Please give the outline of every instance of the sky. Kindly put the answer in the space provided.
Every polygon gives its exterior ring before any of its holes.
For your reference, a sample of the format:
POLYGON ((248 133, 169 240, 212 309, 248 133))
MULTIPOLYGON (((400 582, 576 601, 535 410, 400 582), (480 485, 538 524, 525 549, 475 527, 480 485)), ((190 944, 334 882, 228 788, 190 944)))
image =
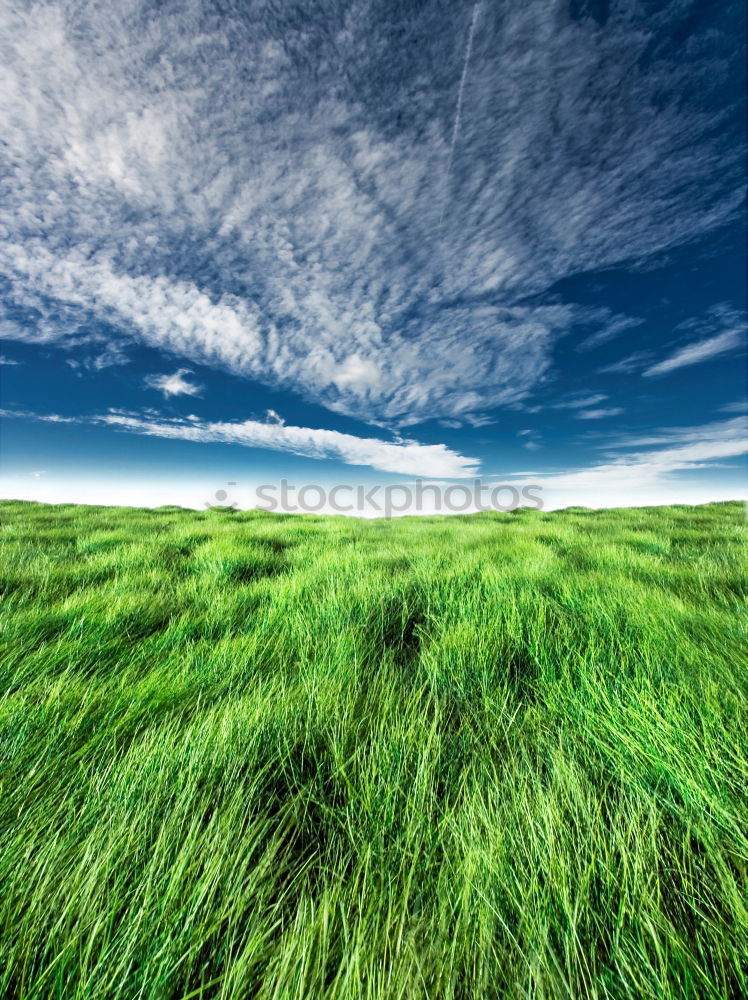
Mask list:
MULTIPOLYGON (((481 0, 213 0, 24 3, 0 3, 0 496, 54 502, 255 506, 261 485, 384 487, 416 483, 533 486, 546 507, 694 503, 746 497, 745 14, 733 0, 481 0)), ((352 513, 377 514, 369 501, 352 513)))

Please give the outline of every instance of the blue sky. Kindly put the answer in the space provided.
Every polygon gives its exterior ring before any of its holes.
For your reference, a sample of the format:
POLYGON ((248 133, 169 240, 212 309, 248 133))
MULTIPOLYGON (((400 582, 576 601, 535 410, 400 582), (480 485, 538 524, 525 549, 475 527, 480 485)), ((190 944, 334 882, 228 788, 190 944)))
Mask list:
POLYGON ((743 4, 730 2, 620 3, 590 0, 318 2, 11 3, 0 11, 0 304, 3 496, 55 501, 203 505, 221 487, 245 507, 260 483, 406 483, 415 480, 538 483, 549 506, 692 502, 745 496, 745 41, 743 4))

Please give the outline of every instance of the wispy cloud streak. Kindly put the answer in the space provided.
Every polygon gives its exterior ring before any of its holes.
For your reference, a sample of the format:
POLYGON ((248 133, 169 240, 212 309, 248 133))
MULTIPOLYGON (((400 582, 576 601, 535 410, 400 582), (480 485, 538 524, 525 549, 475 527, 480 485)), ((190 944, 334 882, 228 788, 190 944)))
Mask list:
MULTIPOLYGON (((626 492, 634 488, 657 486, 667 482, 676 474, 713 467, 719 460, 735 458, 748 453, 748 419, 736 418, 697 427, 666 429, 650 443, 667 443, 667 447, 635 451, 614 457, 609 461, 578 470, 551 475, 541 475, 538 480, 544 487, 568 490, 597 490, 626 492)), ((637 443, 632 439, 626 447, 635 447, 637 443)), ((648 443, 645 439, 638 442, 639 446, 648 443)))
POLYGON ((387 441, 375 438, 365 438, 330 430, 286 425, 274 414, 267 422, 248 420, 240 422, 222 421, 205 421, 198 418, 174 419, 151 414, 140 414, 114 410, 98 415, 73 417, 24 411, 0 410, 0 417, 29 419, 52 423, 76 423, 100 425, 135 434, 201 443, 225 443, 284 452, 315 459, 330 459, 354 466, 366 466, 383 472, 426 477, 462 478, 476 475, 479 470, 478 459, 463 456, 442 444, 426 445, 413 440, 387 441))
POLYGON ((735 328, 714 336, 685 346, 666 359, 650 367, 643 372, 644 376, 664 375, 680 368, 699 363, 731 351, 739 347, 744 339, 744 330, 735 328))

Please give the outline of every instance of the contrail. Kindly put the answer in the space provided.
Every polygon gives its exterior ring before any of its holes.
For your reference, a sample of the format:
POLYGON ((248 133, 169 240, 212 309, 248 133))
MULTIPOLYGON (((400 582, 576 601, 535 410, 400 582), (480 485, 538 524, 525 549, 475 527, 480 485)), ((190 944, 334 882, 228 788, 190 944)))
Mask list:
POLYGON ((471 56, 475 29, 477 22, 481 4, 479 0, 474 4, 468 36, 462 73, 459 86, 453 129, 444 188, 444 193, 440 221, 440 226, 443 218, 455 147, 460 125, 463 100, 463 93, 471 56))

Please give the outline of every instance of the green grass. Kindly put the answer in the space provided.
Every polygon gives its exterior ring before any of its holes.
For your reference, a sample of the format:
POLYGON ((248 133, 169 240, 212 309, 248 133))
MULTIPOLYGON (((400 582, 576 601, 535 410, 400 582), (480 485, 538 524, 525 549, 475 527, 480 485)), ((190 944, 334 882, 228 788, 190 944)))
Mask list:
POLYGON ((342 1000, 481 1000, 485 998, 735 998, 748 995, 746 667, 741 504, 608 511, 524 512, 375 521, 166 508, 155 511, 6 502, 0 505, 2 613, 0 859, 0 996, 8 998, 342 1000))

